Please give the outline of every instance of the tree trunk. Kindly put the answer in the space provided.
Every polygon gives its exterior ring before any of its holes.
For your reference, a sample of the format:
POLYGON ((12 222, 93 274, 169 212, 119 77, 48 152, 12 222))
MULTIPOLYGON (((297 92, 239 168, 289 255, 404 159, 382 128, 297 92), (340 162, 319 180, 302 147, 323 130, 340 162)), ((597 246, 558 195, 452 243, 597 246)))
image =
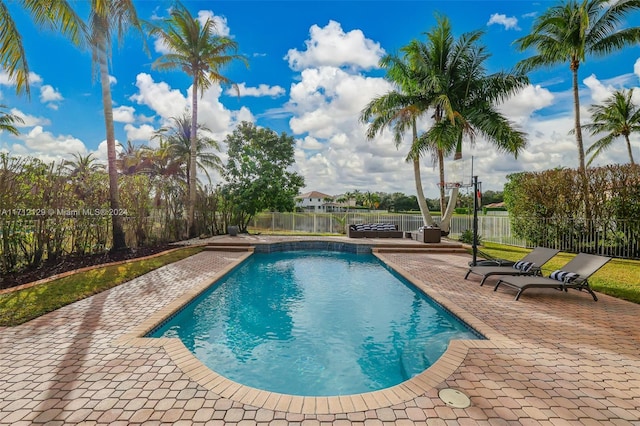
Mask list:
POLYGON ((578 149, 579 161, 578 171, 580 176, 582 188, 582 194, 584 202, 585 213, 585 217, 588 221, 591 217, 589 197, 589 187, 587 173, 585 163, 585 157, 582 134, 581 128, 579 95, 578 84, 578 72, 579 62, 573 60, 571 66, 573 85, 574 111, 574 126, 576 137, 576 141, 578 149))
MULTIPOLYGON (((429 226, 433 226, 435 222, 434 221, 430 214, 424 193, 421 180, 419 155, 416 155, 413 159, 414 177, 416 188, 418 204, 423 218, 424 225, 429 226)), ((415 120, 413 120, 413 138, 414 144, 417 140, 417 128, 415 120)))
POLYGON ((437 157, 439 172, 439 178, 440 186, 439 184, 440 194, 440 206, 441 218, 443 217, 445 210, 446 203, 445 194, 445 182, 444 159, 444 153, 442 149, 438 148, 437 153, 437 157))
POLYGON ((459 187, 454 187, 451 191, 449 201, 445 211, 442 215, 440 225, 441 230, 444 234, 448 234, 450 232, 450 228, 452 216, 455 209, 455 205, 456 205, 459 193, 459 187))
POLYGON ((198 84, 197 79, 194 75, 192 94, 192 117, 191 124, 190 147, 188 184, 189 190, 188 215, 187 221, 188 237, 192 238, 196 237, 195 211, 197 184, 196 168, 197 154, 197 106, 198 84))
POLYGON ((632 150, 630 142, 630 139, 628 134, 625 134, 625 139, 627 146, 628 153, 630 160, 630 164, 635 165, 635 163, 633 157, 632 150))
POLYGON ((99 70, 106 132, 109 184, 109 191, 112 225, 112 236, 113 242, 111 250, 114 251, 127 249, 120 211, 120 205, 118 185, 118 175, 116 165, 116 159, 115 138, 112 103, 107 60, 107 48, 106 41, 103 37, 97 46, 98 52, 98 64, 99 70))

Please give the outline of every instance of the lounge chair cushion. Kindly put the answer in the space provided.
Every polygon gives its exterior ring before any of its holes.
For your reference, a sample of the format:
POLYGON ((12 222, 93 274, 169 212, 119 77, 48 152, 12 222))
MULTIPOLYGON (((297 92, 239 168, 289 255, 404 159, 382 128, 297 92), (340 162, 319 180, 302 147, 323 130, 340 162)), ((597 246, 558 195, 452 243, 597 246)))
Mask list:
POLYGON ((523 272, 527 272, 534 266, 534 262, 518 261, 512 267, 523 272))
POLYGON ((561 270, 555 270, 557 271, 553 271, 550 275, 549 278, 553 279, 567 283, 573 282, 575 280, 579 277, 579 274, 571 272, 569 272, 561 270))

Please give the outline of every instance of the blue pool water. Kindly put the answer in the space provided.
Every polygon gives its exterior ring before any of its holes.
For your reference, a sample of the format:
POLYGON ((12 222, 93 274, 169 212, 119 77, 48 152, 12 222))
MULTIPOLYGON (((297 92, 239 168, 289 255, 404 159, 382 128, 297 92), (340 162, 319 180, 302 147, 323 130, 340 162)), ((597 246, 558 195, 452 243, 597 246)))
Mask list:
POLYGON ((293 251, 267 254, 257 253, 201 295, 153 333, 149 337, 179 337, 190 351, 208 367, 231 380, 260 389, 294 395, 315 396, 343 395, 372 391, 396 385, 424 371, 442 355, 451 339, 478 339, 477 334, 388 269, 374 255, 324 251, 293 251))

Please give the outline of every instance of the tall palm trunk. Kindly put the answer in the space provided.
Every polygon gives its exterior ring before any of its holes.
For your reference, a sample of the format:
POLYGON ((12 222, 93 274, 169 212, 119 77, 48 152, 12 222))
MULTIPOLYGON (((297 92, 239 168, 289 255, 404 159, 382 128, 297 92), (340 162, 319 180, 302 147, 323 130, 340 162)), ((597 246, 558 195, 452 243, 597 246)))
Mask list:
POLYGON ((444 158, 444 152, 441 148, 437 148, 437 157, 439 173, 439 179, 440 185, 439 184, 440 199, 440 205, 441 219, 444 214, 446 205, 445 202, 445 181, 444 158))
POLYGON ((113 240, 112 251, 126 249, 126 243, 125 236, 122 224, 122 218, 119 214, 120 206, 118 184, 118 176, 116 164, 115 134, 114 129, 113 113, 107 59, 107 46, 105 37, 101 37, 98 43, 98 64, 99 70, 106 131, 108 171, 109 179, 109 190, 112 225, 112 236, 113 240))
POLYGON ((585 217, 588 221, 591 217, 589 198, 589 187, 587 173, 585 165, 585 156, 582 136, 580 114, 580 106, 578 84, 578 74, 579 62, 575 59, 571 64, 570 68, 572 72, 574 107, 574 126, 576 137, 576 141, 578 149, 579 161, 578 173, 580 177, 585 210, 585 217))
POLYGON ((197 179, 196 175, 197 147, 197 106, 198 84, 197 78, 194 75, 192 94, 192 116, 191 123, 190 146, 189 164, 188 189, 189 194, 188 213, 187 223, 188 233, 188 237, 192 238, 196 236, 195 216, 196 192, 196 185, 197 179))
POLYGON ((454 187, 451 191, 449 201, 445 211, 443 212, 441 217, 440 228, 443 234, 448 234, 450 230, 451 220, 456 205, 459 192, 459 187, 454 187))
MULTIPOLYGON (((428 226, 432 226, 435 222, 430 214, 422 186, 420 169, 419 154, 415 154, 417 155, 412 155, 413 161, 414 177, 416 188, 418 204, 423 218, 423 223, 428 226)), ((415 118, 412 124, 413 137, 414 145, 418 139, 417 134, 417 128, 415 118)))
POLYGON ((628 134, 625 134, 625 139, 627 146, 628 154, 630 159, 630 163, 633 165, 635 165, 634 159, 633 157, 632 150, 630 142, 630 139, 628 134))

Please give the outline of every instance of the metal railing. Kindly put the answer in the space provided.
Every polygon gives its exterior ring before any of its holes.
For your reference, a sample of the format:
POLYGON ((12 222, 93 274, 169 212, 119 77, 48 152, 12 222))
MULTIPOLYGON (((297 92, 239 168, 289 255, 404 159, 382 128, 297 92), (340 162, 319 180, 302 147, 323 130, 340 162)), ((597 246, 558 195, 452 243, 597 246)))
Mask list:
MULTIPOLYGON (((587 222, 568 219, 553 219, 543 220, 534 218, 519 220, 526 225, 526 232, 521 231, 527 238, 517 236, 510 216, 479 215, 478 220, 478 233, 482 241, 523 247, 544 246, 570 252, 585 252, 623 258, 640 258, 640 221, 625 221, 603 220, 587 222)), ((349 224, 368 223, 391 223, 397 225, 400 231, 414 231, 424 224, 421 215, 403 214, 390 214, 386 212, 356 212, 354 213, 263 213, 256 216, 250 226, 251 231, 322 233, 344 234, 349 224)), ((473 218, 469 216, 453 216, 449 237, 456 240, 467 230, 472 229, 473 218)), ((433 216, 436 222, 440 221, 440 216, 433 216)))

